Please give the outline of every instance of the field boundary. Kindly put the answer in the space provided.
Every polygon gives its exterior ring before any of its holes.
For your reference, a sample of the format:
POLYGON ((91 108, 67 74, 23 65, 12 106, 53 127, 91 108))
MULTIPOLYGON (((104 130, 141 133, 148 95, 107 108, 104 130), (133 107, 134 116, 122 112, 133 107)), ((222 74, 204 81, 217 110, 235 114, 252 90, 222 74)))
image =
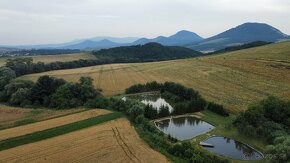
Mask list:
POLYGON ((113 120, 119 118, 124 117, 124 114, 119 112, 115 112, 104 115, 102 115, 91 118, 84 120, 72 123, 41 131, 36 132, 29 134, 8 139, 0 141, 0 151, 8 149, 22 145, 31 143, 62 135, 86 128, 102 123, 113 120))
POLYGON ((32 118, 25 118, 28 119, 33 119, 33 121, 27 123, 19 124, 15 124, 15 123, 14 121, 13 125, 5 127, 1 128, 3 127, 0 127, 0 131, 3 130, 9 129, 12 128, 26 125, 35 123, 44 121, 53 119, 62 117, 71 115, 79 113, 86 111, 90 110, 89 109, 85 109, 83 110, 78 111, 71 113, 69 113, 53 117, 43 119, 39 120, 36 120, 32 118))

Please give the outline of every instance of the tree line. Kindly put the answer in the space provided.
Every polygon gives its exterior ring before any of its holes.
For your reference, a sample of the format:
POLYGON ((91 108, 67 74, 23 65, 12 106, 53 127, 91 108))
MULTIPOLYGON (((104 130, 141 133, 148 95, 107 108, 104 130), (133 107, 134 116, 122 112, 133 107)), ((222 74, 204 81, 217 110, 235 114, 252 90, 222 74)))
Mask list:
POLYGON ((124 63, 147 62, 177 59, 195 57, 203 54, 190 49, 179 47, 168 47, 155 43, 149 43, 145 45, 130 46, 124 47, 114 48, 92 52, 98 59, 92 59, 86 60, 82 59, 73 61, 63 62, 58 61, 49 63, 40 62, 34 63, 32 57, 18 58, 11 58, 7 59, 5 66, 10 68, 15 71, 17 77, 18 76, 29 74, 37 73, 55 70, 68 69, 100 65, 112 63, 124 63))
POLYGON ((67 82, 65 80, 52 77, 46 75, 39 78, 35 83, 31 81, 25 80, 15 79, 16 75, 12 71, 7 68, 3 69, 4 68, 0 69, 0 74, 7 73, 5 74, 9 75, 5 77, 0 77, 0 101, 7 103, 11 105, 25 107, 48 107, 52 108, 61 109, 72 108, 84 105, 90 100, 102 95, 99 91, 95 89, 92 83, 93 79, 89 77, 81 77, 77 83, 73 83, 67 82), (11 74, 10 78, 8 77, 11 74))
POLYGON ((4 51, 0 51, 0 55, 1 57, 22 56, 26 56, 43 55, 51 55, 66 54, 79 53, 80 51, 81 50, 73 49, 11 49, 4 51))

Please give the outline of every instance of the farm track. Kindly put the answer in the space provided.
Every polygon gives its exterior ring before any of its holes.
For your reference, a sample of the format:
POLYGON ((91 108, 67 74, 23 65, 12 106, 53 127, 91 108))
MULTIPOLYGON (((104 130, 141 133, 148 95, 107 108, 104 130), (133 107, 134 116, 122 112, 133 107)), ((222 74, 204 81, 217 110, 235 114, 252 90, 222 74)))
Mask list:
POLYGON ((97 86, 96 84, 97 88, 101 88, 101 83, 102 79, 101 81, 103 72, 103 66, 101 66, 100 69, 98 77, 97 84, 97 86))
POLYGON ((119 145, 123 150, 127 157, 129 157, 129 159, 135 163, 137 162, 141 163, 140 159, 137 158, 130 148, 125 142, 122 138, 122 136, 121 136, 119 131, 117 127, 114 128, 116 129, 112 128, 113 134, 114 132, 114 137, 115 137, 119 145))

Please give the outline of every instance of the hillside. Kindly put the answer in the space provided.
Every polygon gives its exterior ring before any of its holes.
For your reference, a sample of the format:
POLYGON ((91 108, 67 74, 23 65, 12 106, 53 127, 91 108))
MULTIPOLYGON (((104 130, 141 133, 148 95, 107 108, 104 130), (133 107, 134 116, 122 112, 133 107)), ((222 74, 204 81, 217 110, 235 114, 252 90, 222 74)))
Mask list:
POLYGON ((230 46, 220 50, 214 51, 213 53, 209 53, 212 54, 224 53, 228 52, 240 50, 251 48, 262 46, 269 44, 271 44, 271 42, 257 41, 253 42, 240 45, 234 46, 230 46))
POLYGON ((102 60, 106 60, 110 63, 115 62, 142 62, 153 61, 168 60, 185 58, 196 57, 202 55, 202 53, 186 48, 174 46, 164 46, 160 44, 156 43, 147 43, 149 44, 133 46, 120 47, 108 49, 104 49, 99 51, 95 51, 93 54, 99 59, 102 60))
POLYGON ((228 30, 212 37, 206 39, 196 44, 192 44, 187 47, 189 47, 196 50, 207 51, 212 51, 221 49, 229 46, 238 45, 251 42, 257 41, 274 42, 282 40, 289 39, 289 36, 283 33, 279 30, 278 29, 267 24, 259 23, 245 23, 243 24, 238 26, 234 28, 228 30))
POLYGON ((133 44, 137 45, 140 44, 142 45, 150 42, 154 42, 159 43, 163 45, 171 46, 176 45, 180 45, 180 46, 196 42, 202 41, 203 39, 203 38, 195 33, 189 31, 183 30, 181 31, 180 31, 175 34, 168 37, 160 36, 152 39, 144 38, 139 39, 132 43, 133 44))
POLYGON ((104 95, 114 95, 123 93, 125 89, 132 85, 139 83, 143 83, 156 80, 160 82, 169 81, 178 82, 195 89, 199 91, 207 100, 211 100, 225 105, 229 109, 236 111, 240 111, 246 109, 248 105, 264 98, 271 94, 290 99, 290 74, 287 68, 290 64, 290 49, 289 51, 290 42, 281 42, 260 47, 237 51, 218 55, 192 59, 169 61, 149 63, 129 64, 113 64, 68 70, 51 71, 45 73, 33 74, 21 77, 22 79, 37 80, 39 76, 46 74, 51 75, 75 82, 82 76, 91 76, 94 80, 95 87, 102 88, 104 95))

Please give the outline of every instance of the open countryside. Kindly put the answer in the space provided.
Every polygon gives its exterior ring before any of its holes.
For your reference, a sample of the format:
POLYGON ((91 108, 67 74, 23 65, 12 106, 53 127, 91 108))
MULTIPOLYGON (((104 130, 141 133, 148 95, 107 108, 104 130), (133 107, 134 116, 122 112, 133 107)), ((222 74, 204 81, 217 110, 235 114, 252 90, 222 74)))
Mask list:
POLYGON ((248 105, 269 95, 274 95, 288 99, 290 99, 290 75, 289 71, 290 61, 289 50, 290 42, 283 42, 260 47, 254 48, 212 56, 192 59, 148 63, 128 64, 113 64, 89 67, 67 70, 61 70, 29 75, 21 77, 21 79, 37 80, 39 76, 45 75, 49 75, 65 79, 72 82, 76 82, 81 76, 91 76, 94 80, 94 86, 103 90, 104 95, 115 95, 123 93, 125 89, 132 85, 139 83, 145 83, 151 81, 165 82, 166 81, 172 81, 180 83, 197 90, 205 97, 209 100, 224 104, 229 109, 235 112, 238 112, 246 109, 248 105))
POLYGON ((290 1, 282 0, 199 0, 191 1, 169 0, 142 0, 138 1, 128 0, 118 1, 114 0, 98 1, 54 0, 46 1, 32 0, 26 1, 18 0, 0 1, 0 163, 163 163, 290 163, 290 21, 290 1))

